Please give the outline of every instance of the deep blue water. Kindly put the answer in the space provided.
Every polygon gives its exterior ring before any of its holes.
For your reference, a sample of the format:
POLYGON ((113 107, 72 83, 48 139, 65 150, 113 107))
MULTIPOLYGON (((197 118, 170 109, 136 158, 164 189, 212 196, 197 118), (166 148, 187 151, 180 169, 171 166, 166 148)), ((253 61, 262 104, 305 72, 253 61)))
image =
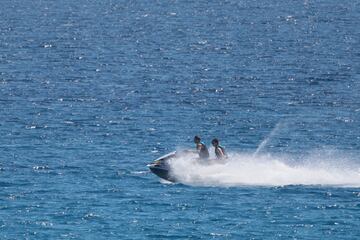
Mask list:
MULTIPOLYGON (((265 1, 93 1, 89 0, 67 1, 35 1, 2 0, 0 13, 0 239, 356 239, 360 238, 360 182, 356 176, 360 171, 359 149, 360 145, 360 1, 321 0, 265 1), (229 152, 240 155, 255 152, 262 143, 260 155, 272 161, 279 154, 298 167, 307 162, 303 177, 293 183, 291 172, 285 177, 286 186, 270 181, 266 187, 238 182, 230 185, 204 182, 200 185, 186 184, 165 184, 149 172, 146 165, 154 159, 179 147, 193 147, 192 137, 200 134, 207 145, 213 137, 218 137, 229 152), (311 173, 309 169, 318 167, 325 160, 327 167, 339 170, 339 176, 352 184, 344 187, 327 168, 315 172, 336 180, 328 183, 327 178, 307 184, 311 173), (347 175, 347 166, 338 167, 339 162, 351 165, 353 171, 347 175)), ((250 174, 260 179, 268 173, 255 171, 250 174)))

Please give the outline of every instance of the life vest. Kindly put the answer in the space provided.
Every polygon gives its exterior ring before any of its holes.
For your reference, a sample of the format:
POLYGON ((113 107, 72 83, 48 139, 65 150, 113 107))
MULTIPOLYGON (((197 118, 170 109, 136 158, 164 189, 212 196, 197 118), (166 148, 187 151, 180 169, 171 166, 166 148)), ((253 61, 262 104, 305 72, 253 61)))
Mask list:
POLYGON ((209 153, 207 148, 205 144, 201 142, 200 144, 199 142, 200 148, 199 150, 198 148, 199 153, 199 157, 202 159, 208 159, 209 157, 209 153))
POLYGON ((215 148, 215 153, 218 159, 226 158, 227 154, 226 156, 225 149, 221 146, 220 145, 215 148))

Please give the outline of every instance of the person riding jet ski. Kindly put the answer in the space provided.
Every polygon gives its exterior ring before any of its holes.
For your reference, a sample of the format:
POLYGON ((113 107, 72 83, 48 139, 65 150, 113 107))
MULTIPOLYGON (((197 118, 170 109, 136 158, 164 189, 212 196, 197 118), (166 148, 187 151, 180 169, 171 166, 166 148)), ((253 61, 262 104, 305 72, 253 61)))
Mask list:
POLYGON ((205 144, 201 142, 201 140, 199 136, 195 136, 194 138, 194 142, 196 145, 196 149, 199 155, 199 158, 203 160, 207 160, 209 157, 209 153, 207 148, 205 144))
POLYGON ((215 150, 215 154, 217 158, 217 159, 222 160, 226 159, 227 157, 227 155, 226 155, 224 147, 220 146, 219 144, 219 140, 215 138, 215 139, 212 140, 212 145, 214 146, 215 150))

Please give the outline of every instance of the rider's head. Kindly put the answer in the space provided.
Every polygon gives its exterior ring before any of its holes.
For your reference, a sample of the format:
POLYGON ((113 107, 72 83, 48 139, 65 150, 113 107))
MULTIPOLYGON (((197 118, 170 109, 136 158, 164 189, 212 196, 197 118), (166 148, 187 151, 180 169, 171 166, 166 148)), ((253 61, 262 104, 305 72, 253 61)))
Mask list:
POLYGON ((199 136, 195 136, 194 139, 194 143, 197 143, 195 144, 200 143, 201 140, 199 136))
POLYGON ((215 138, 212 140, 212 145, 215 147, 219 145, 219 140, 215 138))

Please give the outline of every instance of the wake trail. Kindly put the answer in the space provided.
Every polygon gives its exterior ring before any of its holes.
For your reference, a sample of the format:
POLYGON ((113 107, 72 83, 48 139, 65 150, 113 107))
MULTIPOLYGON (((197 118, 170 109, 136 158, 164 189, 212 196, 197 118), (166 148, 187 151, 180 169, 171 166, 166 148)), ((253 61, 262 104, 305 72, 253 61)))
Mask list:
POLYGON ((260 154, 230 153, 228 161, 224 163, 205 164, 193 159, 180 158, 171 160, 171 168, 173 173, 180 182, 191 185, 216 186, 239 186, 243 185, 266 186, 305 185, 328 185, 348 187, 360 187, 360 163, 353 159, 346 158, 342 155, 310 154, 295 161, 293 156, 275 156, 260 154))

